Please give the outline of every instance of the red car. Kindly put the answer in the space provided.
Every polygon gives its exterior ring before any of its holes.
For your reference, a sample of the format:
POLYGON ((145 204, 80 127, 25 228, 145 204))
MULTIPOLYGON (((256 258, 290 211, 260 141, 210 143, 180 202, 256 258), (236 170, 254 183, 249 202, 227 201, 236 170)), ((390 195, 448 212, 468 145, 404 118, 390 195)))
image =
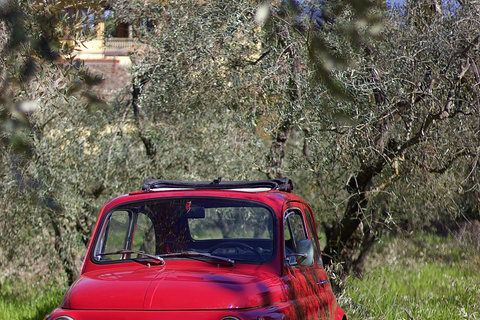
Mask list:
POLYGON ((212 182, 184 182, 153 179, 146 180, 142 191, 135 191, 108 202, 102 209, 86 254, 79 279, 71 286, 60 307, 47 316, 46 320, 172 319, 223 320, 313 319, 347 320, 344 311, 338 306, 322 263, 316 229, 311 209, 306 202, 292 193, 293 187, 291 180, 285 178, 272 180, 243 182, 235 181, 225 182, 218 178, 212 182))

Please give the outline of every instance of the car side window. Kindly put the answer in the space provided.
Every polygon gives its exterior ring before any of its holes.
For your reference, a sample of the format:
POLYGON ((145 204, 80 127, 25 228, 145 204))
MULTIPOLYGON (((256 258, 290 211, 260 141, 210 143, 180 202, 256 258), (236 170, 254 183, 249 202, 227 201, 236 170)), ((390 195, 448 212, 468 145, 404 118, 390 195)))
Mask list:
POLYGON ((298 209, 292 209, 285 212, 284 225, 285 257, 287 258, 290 265, 297 265, 297 258, 295 255, 297 252, 297 245, 299 240, 308 238, 307 237, 305 226, 302 215, 302 212, 298 209))
POLYGON ((305 208, 305 215, 307 223, 307 229, 313 244, 314 254, 314 258, 317 263, 319 266, 323 266, 323 262, 321 256, 319 242, 317 234, 315 232, 314 223, 308 211, 305 208))

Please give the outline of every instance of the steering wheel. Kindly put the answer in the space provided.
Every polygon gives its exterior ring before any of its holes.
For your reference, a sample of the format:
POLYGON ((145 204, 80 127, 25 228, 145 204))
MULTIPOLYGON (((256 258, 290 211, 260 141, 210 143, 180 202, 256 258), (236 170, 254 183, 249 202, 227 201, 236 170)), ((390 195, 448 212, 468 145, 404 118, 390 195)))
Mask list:
POLYGON ((223 242, 218 244, 214 246, 208 250, 208 253, 211 254, 217 250, 223 248, 236 248, 245 249, 254 253, 256 257, 260 259, 263 263, 265 261, 262 255, 253 247, 244 243, 236 241, 226 241, 228 242, 223 242))

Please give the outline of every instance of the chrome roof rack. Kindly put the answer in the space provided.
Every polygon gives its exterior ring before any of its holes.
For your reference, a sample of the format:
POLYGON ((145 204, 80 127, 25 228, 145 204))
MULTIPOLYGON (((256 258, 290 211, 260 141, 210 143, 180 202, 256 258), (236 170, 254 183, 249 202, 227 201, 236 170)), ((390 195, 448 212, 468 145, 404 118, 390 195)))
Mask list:
POLYGON ((195 182, 167 180, 150 178, 146 179, 142 187, 142 191, 147 192, 147 191, 166 190, 177 190, 200 189, 232 190, 255 192, 274 190, 284 191, 289 193, 293 191, 293 183, 289 178, 283 177, 285 178, 253 181, 222 181, 221 177, 212 181, 195 182))

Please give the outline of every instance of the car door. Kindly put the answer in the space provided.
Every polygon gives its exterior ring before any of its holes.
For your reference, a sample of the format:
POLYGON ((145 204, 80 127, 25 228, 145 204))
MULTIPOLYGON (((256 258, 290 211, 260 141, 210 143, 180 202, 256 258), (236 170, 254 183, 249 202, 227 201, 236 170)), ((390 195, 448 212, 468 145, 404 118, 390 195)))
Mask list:
POLYGON ((327 292, 330 287, 326 273, 322 268, 318 242, 311 219, 306 219, 305 213, 310 214, 301 203, 291 203, 284 214, 284 235, 284 252, 285 256, 284 265, 284 279, 287 283, 289 300, 291 303, 293 312, 292 317, 298 319, 332 319, 331 309, 332 305, 329 295, 327 292), (308 258, 305 260, 305 248, 308 247, 308 258))
POLYGON ((306 224, 306 228, 313 245, 314 253, 314 259, 315 263, 314 268, 314 272, 316 275, 316 284, 318 287, 318 292, 321 298, 323 306, 326 310, 327 318, 330 319, 334 319, 335 315, 334 314, 337 304, 328 275, 325 270, 323 264, 317 230, 314 221, 313 214, 309 206, 305 205, 304 204, 303 209, 306 224))

